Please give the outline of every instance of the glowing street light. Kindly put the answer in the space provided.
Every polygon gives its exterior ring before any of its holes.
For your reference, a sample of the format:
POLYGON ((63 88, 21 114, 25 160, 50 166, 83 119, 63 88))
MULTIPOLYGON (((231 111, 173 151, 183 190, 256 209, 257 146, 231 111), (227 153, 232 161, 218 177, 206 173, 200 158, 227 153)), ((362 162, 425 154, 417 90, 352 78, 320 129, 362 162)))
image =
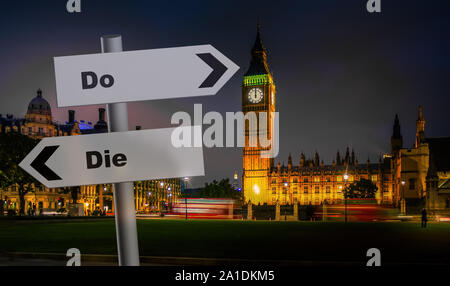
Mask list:
POLYGON ((347 173, 343 175, 345 182, 344 198, 345 208, 345 223, 347 223, 347 194, 347 181, 349 177, 347 173))
POLYGON ((256 195, 259 195, 260 193, 260 189, 258 185, 256 183, 253 187, 253 190, 256 195))
POLYGON ((406 213, 406 209, 405 192, 404 187, 406 183, 403 179, 401 182, 402 187, 401 185, 402 192, 401 207, 401 212, 404 216, 406 213))
MULTIPOLYGON (((188 208, 187 195, 185 192, 185 218, 187 221, 188 217, 188 208)), ((184 177, 185 186, 186 190, 188 185, 189 179, 189 177, 184 177)))

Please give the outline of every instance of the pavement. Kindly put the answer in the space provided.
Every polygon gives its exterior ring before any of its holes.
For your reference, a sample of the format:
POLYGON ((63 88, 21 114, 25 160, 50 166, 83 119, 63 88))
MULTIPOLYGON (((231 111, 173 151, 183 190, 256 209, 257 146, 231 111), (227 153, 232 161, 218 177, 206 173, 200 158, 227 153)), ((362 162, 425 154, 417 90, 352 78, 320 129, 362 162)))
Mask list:
MULTIPOLYGON (((361 262, 329 261, 305 261, 283 260, 262 260, 240 259, 216 258, 179 257, 178 257, 140 256, 141 266, 221 266, 225 265, 232 266, 317 266, 361 266, 361 262)), ((50 253, 33 253, 15 252, 13 253, 6 253, 0 254, 0 266, 65 266, 68 259, 64 254, 50 253)), ((113 255, 96 255, 86 254, 81 256, 81 266, 118 266, 117 260, 117 256, 113 255)))

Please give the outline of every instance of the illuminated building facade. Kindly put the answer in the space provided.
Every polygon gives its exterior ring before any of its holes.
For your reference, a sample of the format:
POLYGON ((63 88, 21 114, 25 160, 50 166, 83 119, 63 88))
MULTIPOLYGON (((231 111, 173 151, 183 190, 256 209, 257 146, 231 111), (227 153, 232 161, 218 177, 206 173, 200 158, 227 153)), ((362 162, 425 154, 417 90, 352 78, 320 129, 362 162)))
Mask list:
POLYGON ((430 210, 440 212, 450 212, 450 137, 430 138, 425 137, 425 122, 422 106, 419 106, 418 117, 416 121, 416 130, 415 143, 412 148, 403 148, 398 117, 396 117, 396 123, 398 130, 397 134, 394 133, 393 138, 397 140, 392 151, 393 155, 394 183, 394 204, 400 206, 404 212, 408 206, 408 200, 422 200, 423 206, 430 210))
MULTIPOLYGON (((293 165, 292 157, 289 155, 287 167, 279 163, 275 168, 273 158, 261 158, 261 153, 270 149, 261 147, 260 142, 252 142, 258 136, 250 136, 256 134, 266 135, 267 140, 271 140, 274 132, 273 117, 267 116, 268 123, 263 131, 257 123, 257 130, 253 130, 247 119, 245 125, 245 144, 243 152, 243 169, 242 182, 245 200, 250 201, 254 204, 276 204, 277 200, 281 204, 294 204, 294 203, 319 205, 325 202, 332 203, 343 199, 342 189, 345 185, 364 178, 372 181, 378 188, 376 195, 378 203, 388 204, 392 203, 393 195, 391 156, 383 156, 378 162, 372 163, 368 161, 360 164, 353 151, 350 153, 348 147, 345 155, 342 159, 338 151, 335 159, 331 165, 325 165, 317 152, 313 159, 307 159, 303 153, 299 156, 298 165, 293 165), (344 181, 344 174, 348 174, 348 181, 344 181)), ((276 90, 273 77, 268 67, 266 50, 261 39, 260 28, 258 24, 257 36, 251 52, 251 59, 250 66, 243 79, 242 88, 242 109, 245 116, 250 112, 258 113, 263 112, 269 113, 276 111, 276 90)))
MULTIPOLYGON (((42 91, 38 89, 36 97, 32 99, 28 106, 27 112, 24 119, 17 119, 9 114, 5 117, 0 115, 0 133, 17 132, 38 139, 45 137, 62 136, 72 136, 108 132, 107 122, 105 120, 105 109, 99 108, 99 120, 94 126, 91 122, 75 121, 75 111, 69 110, 69 120, 63 124, 55 123, 52 118, 50 105, 42 96, 42 91)), ((74 201, 73 193, 77 194, 76 201, 83 204, 85 215, 91 214, 96 210, 114 211, 112 185, 104 184, 83 186, 72 188, 60 188, 50 189, 43 186, 33 186, 31 191, 25 195, 25 214, 35 206, 36 210, 53 211, 65 207, 74 201)), ((147 212, 164 210, 173 204, 174 200, 179 197, 181 190, 181 184, 180 179, 166 179, 134 182, 136 212, 147 212)), ((0 189, 0 199, 6 199, 6 209, 17 209, 19 205, 19 200, 17 188, 13 186, 5 190, 0 189)))

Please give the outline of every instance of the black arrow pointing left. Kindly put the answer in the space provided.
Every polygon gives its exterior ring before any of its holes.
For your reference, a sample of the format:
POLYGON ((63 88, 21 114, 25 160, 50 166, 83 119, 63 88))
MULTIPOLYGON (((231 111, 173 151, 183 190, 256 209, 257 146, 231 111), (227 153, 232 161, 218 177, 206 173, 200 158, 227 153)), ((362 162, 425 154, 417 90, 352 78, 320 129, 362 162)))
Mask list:
POLYGON ((60 177, 52 170, 47 166, 45 164, 47 161, 59 147, 59 145, 55 145, 57 146, 46 146, 32 162, 30 165, 32 167, 47 180, 50 181, 58 180, 62 180, 62 178, 60 177))

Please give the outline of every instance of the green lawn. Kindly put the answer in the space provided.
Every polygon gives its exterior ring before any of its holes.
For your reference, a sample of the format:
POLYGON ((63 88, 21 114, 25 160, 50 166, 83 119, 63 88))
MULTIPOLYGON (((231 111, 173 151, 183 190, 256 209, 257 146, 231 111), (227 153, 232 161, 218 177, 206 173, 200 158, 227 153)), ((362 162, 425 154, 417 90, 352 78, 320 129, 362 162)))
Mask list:
MULTIPOLYGON (((138 220, 140 254, 147 256, 173 256, 231 258, 333 261, 366 261, 365 252, 370 248, 380 248, 384 262, 439 263, 450 263, 450 224, 429 224, 428 229, 421 229, 417 223, 355 223, 287 222, 249 221, 168 220, 138 220)), ((74 221, 22 221, 0 220, 0 252, 41 252, 64 253, 71 247, 79 248, 82 254, 116 254, 115 229, 113 218, 104 220, 74 221)))

